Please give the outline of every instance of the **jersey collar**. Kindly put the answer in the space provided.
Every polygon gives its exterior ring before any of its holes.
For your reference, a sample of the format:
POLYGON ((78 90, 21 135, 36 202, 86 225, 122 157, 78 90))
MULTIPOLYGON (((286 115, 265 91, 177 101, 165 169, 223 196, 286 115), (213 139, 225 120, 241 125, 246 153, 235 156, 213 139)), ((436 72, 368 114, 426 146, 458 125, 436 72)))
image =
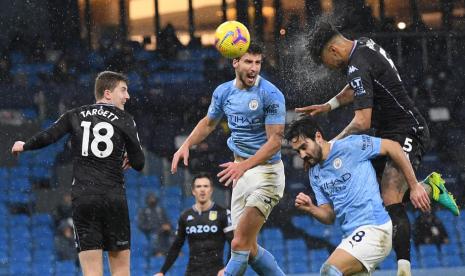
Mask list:
POLYGON ((352 47, 351 51, 349 55, 349 59, 350 59, 353 53, 354 52, 358 42, 357 40, 354 40, 354 43, 352 47))
POLYGON ((215 204, 215 203, 213 200, 212 203, 210 207, 206 210, 204 211, 199 210, 195 207, 195 203, 192 207, 192 209, 196 212, 200 214, 203 212, 206 212, 211 210, 215 204))

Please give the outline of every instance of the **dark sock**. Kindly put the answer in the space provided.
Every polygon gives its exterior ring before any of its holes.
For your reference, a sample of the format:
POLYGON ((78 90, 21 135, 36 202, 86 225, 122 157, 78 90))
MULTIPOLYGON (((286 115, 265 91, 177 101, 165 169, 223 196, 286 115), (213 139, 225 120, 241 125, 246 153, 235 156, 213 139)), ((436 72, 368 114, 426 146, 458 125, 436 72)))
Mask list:
POLYGON ((392 204, 393 205, 385 206, 391 218, 393 225, 393 248, 397 256, 397 260, 404 259, 410 261, 410 242, 411 230, 409 220, 404 206, 402 203, 392 204))

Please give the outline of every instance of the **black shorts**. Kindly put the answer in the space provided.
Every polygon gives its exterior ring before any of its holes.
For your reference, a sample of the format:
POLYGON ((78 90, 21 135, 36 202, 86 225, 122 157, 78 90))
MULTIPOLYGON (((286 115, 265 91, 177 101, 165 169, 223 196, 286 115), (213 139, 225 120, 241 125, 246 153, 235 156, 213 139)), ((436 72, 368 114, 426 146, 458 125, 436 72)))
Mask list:
MULTIPOLYGON (((412 166, 415 171, 417 170, 421 162, 423 156, 429 146, 430 140, 430 136, 429 131, 427 127, 423 129, 416 132, 418 133, 377 133, 376 137, 393 140, 399 143, 407 155, 412 166)), ((386 156, 381 156, 372 160, 373 168, 374 166, 378 179, 381 179, 387 160, 388 160, 386 156)))
POLYGON ((185 276, 214 276, 218 275, 218 271, 219 271, 224 268, 224 265, 220 265, 200 266, 196 266, 188 265, 187 270, 186 268, 185 276))
POLYGON ((130 248, 130 227, 128 209, 127 203, 125 195, 117 194, 103 194, 101 195, 83 195, 73 199, 72 203, 74 228, 76 245, 78 252, 89 250, 101 249, 105 251, 118 251, 130 248))

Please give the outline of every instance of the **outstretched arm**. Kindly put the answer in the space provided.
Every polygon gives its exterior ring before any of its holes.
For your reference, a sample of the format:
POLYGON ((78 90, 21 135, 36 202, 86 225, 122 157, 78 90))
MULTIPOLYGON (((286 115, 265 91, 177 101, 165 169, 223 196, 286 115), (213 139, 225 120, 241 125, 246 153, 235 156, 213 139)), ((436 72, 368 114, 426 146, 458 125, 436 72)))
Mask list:
POLYGON ((180 160, 184 160, 184 165, 188 167, 189 150, 192 146, 196 145, 203 141, 216 127, 220 120, 214 120, 206 116, 200 120, 196 126, 178 150, 173 157, 171 169, 171 173, 176 173, 178 164, 180 160))
POLYGON ((25 142, 21 141, 16 141, 13 146, 11 151, 13 155, 17 155, 23 151, 39 149, 47 146, 55 142, 68 133, 71 127, 68 117, 69 117, 69 113, 65 113, 51 126, 47 129, 38 133, 31 138, 25 142))
POLYGON ((304 113, 312 116, 317 115, 321 113, 326 113, 335 109, 340 106, 344 106, 348 104, 353 102, 354 96, 354 92, 352 88, 347 84, 337 95, 332 98, 326 103, 322 104, 313 105, 294 109, 298 113, 304 113))
POLYGON ((337 140, 353 134, 362 132, 367 130, 370 129, 371 125, 372 108, 366 108, 364 109, 356 110, 355 115, 351 122, 347 125, 345 129, 335 137, 331 140, 337 140))

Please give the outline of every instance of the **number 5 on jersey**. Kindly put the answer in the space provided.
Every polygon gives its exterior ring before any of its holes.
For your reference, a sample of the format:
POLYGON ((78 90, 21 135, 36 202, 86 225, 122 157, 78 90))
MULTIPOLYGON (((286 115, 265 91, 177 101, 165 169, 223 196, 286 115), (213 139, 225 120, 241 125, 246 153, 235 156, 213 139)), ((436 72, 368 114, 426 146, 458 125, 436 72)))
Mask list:
MULTIPOLYGON (((106 158, 112 153, 113 149, 113 143, 111 139, 114 133, 114 128, 110 123, 104 122, 98 122, 92 129, 93 134, 94 138, 92 141, 90 146, 92 154, 99 158, 106 158), (99 149, 99 143, 105 143, 105 148, 103 151, 99 149), (104 129, 106 131, 104 135, 100 135, 100 129, 104 129)), ((82 150, 82 156, 88 156, 89 140, 90 136, 90 132, 91 122, 89 121, 81 121, 81 127, 83 127, 82 150)))

